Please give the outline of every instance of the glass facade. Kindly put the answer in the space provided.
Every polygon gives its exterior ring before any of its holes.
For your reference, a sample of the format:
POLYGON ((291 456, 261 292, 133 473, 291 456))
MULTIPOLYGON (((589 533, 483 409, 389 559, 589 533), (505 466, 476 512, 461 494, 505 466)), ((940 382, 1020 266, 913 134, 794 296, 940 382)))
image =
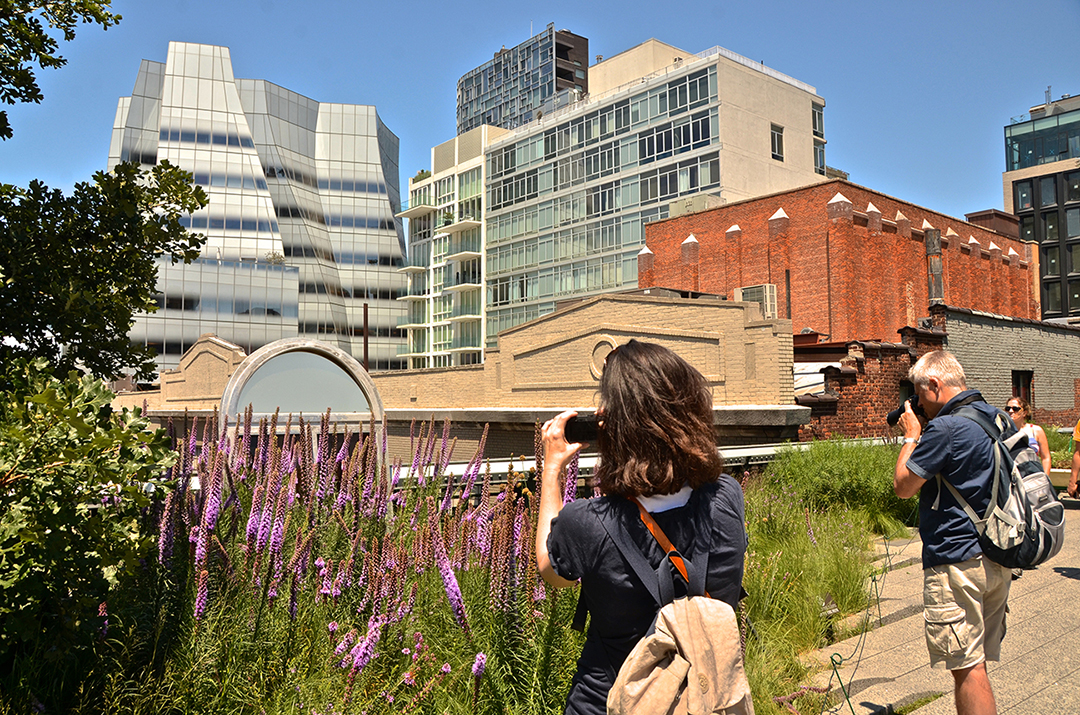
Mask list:
POLYGON ((163 262, 159 269, 160 311, 137 317, 131 338, 159 347, 158 369, 175 367, 183 350, 201 334, 210 331, 250 352, 277 338, 303 336, 329 342, 363 360, 364 306, 368 307, 369 364, 372 370, 404 367, 397 354, 406 334, 398 325, 406 307, 395 299, 407 292, 405 278, 396 271, 404 264, 404 235, 401 221, 393 216, 399 207, 397 140, 370 106, 320 103, 265 81, 233 78, 229 48, 170 42, 166 63, 143 60, 132 96, 120 99, 108 165, 131 159, 150 165, 164 159, 191 172, 210 197, 208 207, 184 219, 187 225, 208 237, 201 259, 191 267, 163 262))
POLYGON ((1080 316, 1080 169, 1020 180, 1013 182, 1014 210, 1020 221, 1020 238, 1039 242, 1042 296, 1042 317, 1046 319, 1080 316))
POLYGON ((462 76, 457 85, 457 131, 459 135, 484 124, 505 128, 517 127, 538 118, 547 107, 557 106, 556 95, 565 90, 575 90, 580 94, 588 93, 588 40, 565 30, 556 31, 550 23, 543 32, 510 49, 502 48, 492 60, 462 76))
POLYGON ((634 288, 637 284, 637 255, 645 239, 644 224, 668 216, 668 202, 682 196, 717 190, 720 185, 718 94, 716 64, 688 68, 642 84, 640 89, 582 107, 557 125, 518 132, 512 141, 502 141, 487 149, 486 277, 485 304, 487 337, 554 310, 555 301, 568 296, 634 288))
POLYGON ((1080 157, 1080 108, 1049 116, 1045 116, 1018 123, 1005 127, 1006 157, 1006 171, 1010 171, 1058 161, 1063 159, 1080 157))

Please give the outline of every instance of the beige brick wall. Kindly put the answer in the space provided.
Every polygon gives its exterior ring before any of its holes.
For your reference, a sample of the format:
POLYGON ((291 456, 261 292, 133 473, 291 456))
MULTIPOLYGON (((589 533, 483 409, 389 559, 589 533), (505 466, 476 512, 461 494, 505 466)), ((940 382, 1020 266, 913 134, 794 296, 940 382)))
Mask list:
POLYGON ((664 345, 689 361, 703 373, 713 387, 716 405, 793 403, 792 341, 790 320, 759 320, 756 304, 646 296, 606 295, 590 299, 500 333, 498 349, 489 350, 482 366, 404 371, 371 375, 387 409, 594 407, 604 357, 612 347, 635 338, 664 345))

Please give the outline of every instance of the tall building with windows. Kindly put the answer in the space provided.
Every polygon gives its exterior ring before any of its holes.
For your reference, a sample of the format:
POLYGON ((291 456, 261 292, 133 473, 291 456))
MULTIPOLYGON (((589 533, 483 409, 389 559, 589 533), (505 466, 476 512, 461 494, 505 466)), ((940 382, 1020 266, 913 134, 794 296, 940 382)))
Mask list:
POLYGON ((1021 239, 1039 242, 1042 316, 1044 320, 1080 321, 1080 98, 1066 95, 1053 102, 1047 89, 1046 103, 1031 108, 1028 114, 1015 118, 1005 129, 1006 170, 1003 175, 1004 209, 1018 217, 1021 239))
POLYGON ((504 128, 516 127, 529 122, 551 108, 567 102, 571 95, 578 96, 588 93, 589 40, 564 29, 556 31, 551 23, 544 31, 510 49, 504 47, 495 53, 493 59, 462 76, 457 83, 457 133, 461 134, 484 124, 504 128))
POLYGON ((108 164, 131 160, 150 165, 164 159, 189 171, 208 194, 209 206, 185 219, 191 229, 208 235, 201 257, 190 265, 158 263, 158 312, 138 316, 130 338, 157 348, 159 369, 172 368, 201 334, 211 332, 250 351, 282 337, 312 337, 332 344, 367 362, 371 370, 405 367, 397 352, 406 333, 396 325, 406 310, 396 298, 405 293, 403 226, 395 216, 399 206, 397 137, 383 124, 373 106, 320 103, 264 80, 234 79, 228 47, 172 42, 165 63, 143 60, 132 95, 119 100, 108 164))
MULTIPOLYGON (((411 302, 417 303, 407 319, 411 368, 461 364, 462 357, 449 352, 459 333, 450 320, 459 297, 445 298, 446 286, 468 278, 462 293, 483 285, 483 309, 479 320, 487 346, 499 332, 553 311, 557 300, 637 287, 637 256, 644 244, 644 224, 708 204, 726 202, 799 187, 825 179, 824 101, 813 87, 718 46, 695 55, 653 39, 589 67, 590 94, 519 127, 475 136, 465 134, 432 150, 434 173, 422 172, 410 182, 409 221, 411 302), (482 195, 473 198, 471 181, 482 151, 482 195), (445 300, 429 315, 418 305, 437 293, 439 284, 445 300), (479 234, 479 251, 462 252, 464 237, 479 234), (464 205, 462 186, 475 202, 464 205)), ((482 359, 470 344, 467 360, 482 359)))

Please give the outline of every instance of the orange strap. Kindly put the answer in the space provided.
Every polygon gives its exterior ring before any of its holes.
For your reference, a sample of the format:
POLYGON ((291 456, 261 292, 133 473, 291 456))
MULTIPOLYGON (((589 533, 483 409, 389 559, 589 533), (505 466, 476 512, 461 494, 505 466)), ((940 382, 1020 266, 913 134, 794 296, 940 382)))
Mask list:
MULTIPOLYGON (((641 519, 660 546, 668 556, 688 585, 690 582, 688 572, 682 557, 652 516, 644 507, 636 497, 631 497, 631 501, 638 507, 641 519)), ((711 598, 706 590, 705 596, 711 598)))

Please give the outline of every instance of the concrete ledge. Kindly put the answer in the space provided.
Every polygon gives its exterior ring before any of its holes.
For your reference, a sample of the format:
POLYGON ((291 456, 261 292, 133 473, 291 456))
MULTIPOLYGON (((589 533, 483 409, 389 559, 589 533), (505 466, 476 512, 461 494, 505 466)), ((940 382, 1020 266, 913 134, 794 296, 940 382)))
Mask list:
MULTIPOLYGON (((556 408, 455 408, 434 409, 412 408, 389 408, 385 410, 386 419, 391 422, 428 421, 433 418, 439 422, 449 418, 452 422, 465 422, 501 424, 527 424, 542 423, 565 410, 574 409, 583 412, 593 412, 595 407, 591 405, 556 408)), ((714 408, 714 426, 789 427, 809 423, 811 408, 794 405, 740 405, 736 406, 722 406, 714 408)))

